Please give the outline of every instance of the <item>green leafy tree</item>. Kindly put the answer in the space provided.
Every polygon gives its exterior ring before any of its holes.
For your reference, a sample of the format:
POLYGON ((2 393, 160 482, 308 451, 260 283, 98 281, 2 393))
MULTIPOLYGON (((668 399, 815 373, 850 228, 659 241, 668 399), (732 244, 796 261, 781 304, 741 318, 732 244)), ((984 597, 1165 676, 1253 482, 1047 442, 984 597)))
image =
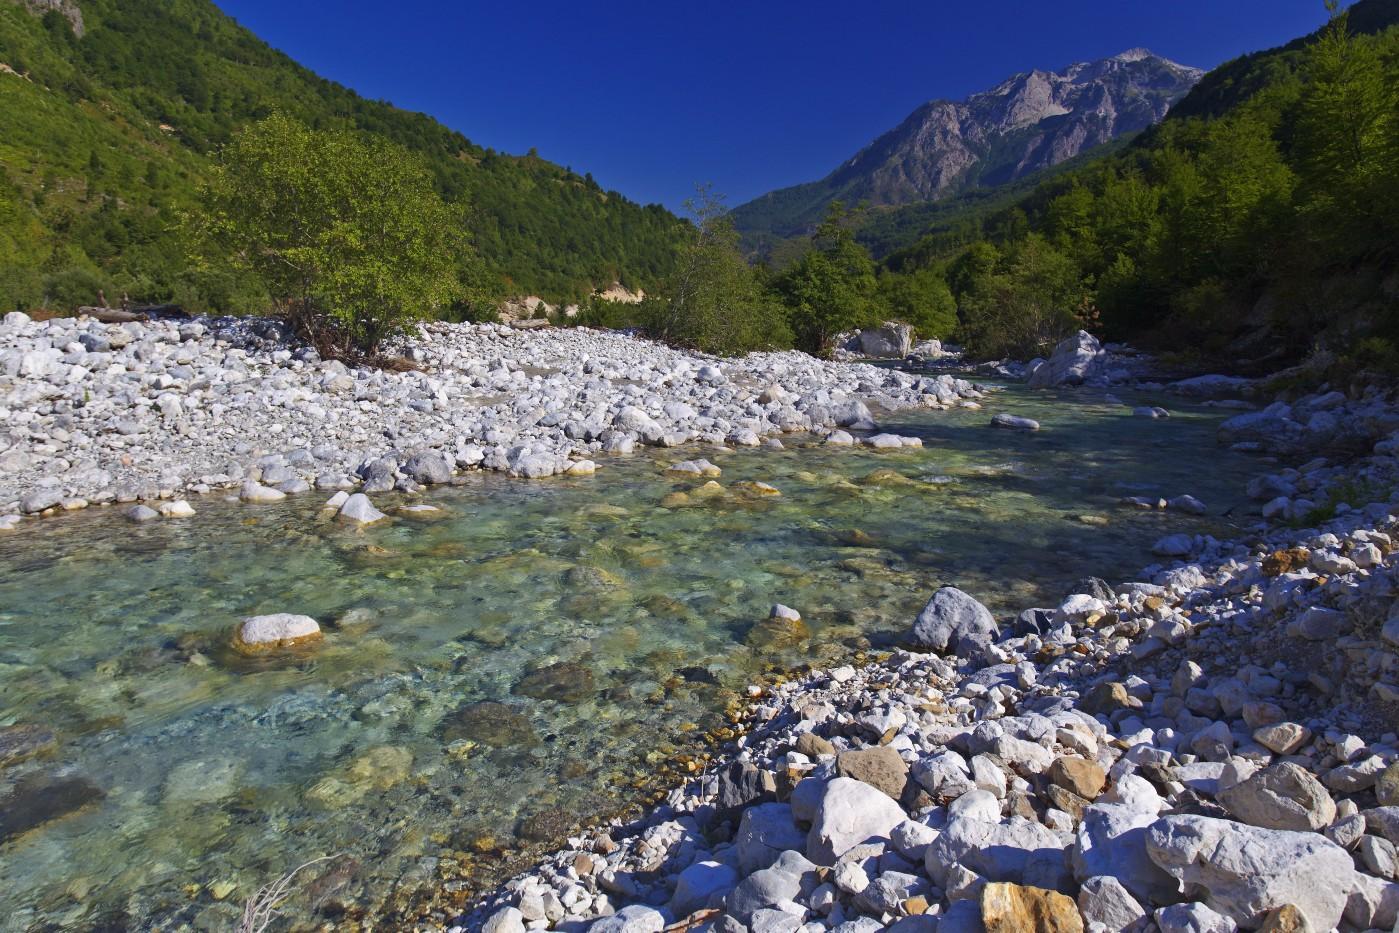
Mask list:
POLYGON ((396 145, 344 131, 316 131, 285 115, 273 115, 239 133, 225 149, 204 195, 203 229, 206 260, 230 262, 257 275, 278 307, 306 330, 324 352, 348 356, 373 355, 386 338, 405 332, 410 325, 463 297, 461 269, 470 263, 470 252, 460 233, 459 215, 436 194, 425 166, 396 145))
POLYGON ((821 353, 828 349, 834 337, 844 331, 871 326, 879 322, 882 308, 878 298, 878 285, 873 262, 867 250, 855 240, 850 216, 840 202, 835 202, 813 236, 810 249, 777 280, 776 287, 788 309, 789 319, 799 347, 811 353, 821 353))
POLYGON ((1304 211, 1313 217, 1313 239, 1326 239, 1330 247, 1348 253, 1359 253, 1376 241, 1386 241, 1395 228, 1394 212, 1399 206, 1399 105, 1392 65, 1388 74, 1378 44, 1352 35, 1348 27, 1349 12, 1337 12, 1336 0, 1328 0, 1331 21, 1309 50, 1304 71, 1308 79, 1297 110, 1296 141, 1304 211))
POLYGON ((1046 354, 1054 344, 1078 328, 1089 297, 1074 260, 1052 246, 1041 236, 1033 233, 1020 242, 1001 268, 977 275, 968 293, 962 296, 960 308, 966 345, 971 352, 982 357, 1027 357, 1046 354))
POLYGON ((934 268, 922 268, 905 274, 885 272, 879 276, 879 298, 891 318, 911 325, 918 336, 924 338, 946 339, 952 335, 958 325, 956 300, 942 275, 934 268))
POLYGON ((650 327, 660 339, 717 354, 729 355, 751 350, 790 347, 793 338, 781 306, 765 289, 738 249, 738 236, 719 199, 704 186, 686 205, 694 219, 694 235, 681 253, 675 273, 665 281, 651 309, 650 327))

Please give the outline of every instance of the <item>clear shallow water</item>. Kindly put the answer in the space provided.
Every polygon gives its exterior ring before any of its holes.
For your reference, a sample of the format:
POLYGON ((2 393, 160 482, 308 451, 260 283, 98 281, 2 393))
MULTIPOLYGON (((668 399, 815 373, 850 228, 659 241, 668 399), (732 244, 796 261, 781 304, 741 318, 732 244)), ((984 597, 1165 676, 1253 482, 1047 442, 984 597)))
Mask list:
POLYGON ((340 857, 305 874, 310 889, 287 906, 292 917, 340 922, 389 915, 461 876, 478 856, 514 851, 633 798, 632 784, 686 736, 721 723, 722 704, 768 665, 830 660, 903 631, 936 585, 954 582, 1003 612, 1050 602, 1088 573, 1123 579, 1151 561, 1150 543, 1173 530, 1230 532, 1220 519, 1120 509, 1115 502, 1126 494, 1198 495, 1216 515, 1237 502, 1256 461, 1214 448, 1215 413, 1177 410, 1169 421, 1141 419, 1085 393, 1061 396, 1007 389, 978 412, 905 413, 885 419, 891 429, 923 437, 924 449, 883 452, 815 447, 727 452, 690 448, 605 462, 596 477, 530 482, 489 475, 423 497, 446 514, 357 530, 324 519, 318 495, 263 508, 196 499, 197 518, 135 526, 102 509, 29 526, 0 540, 0 726, 37 725, 54 731, 55 749, 0 770, 0 795, 32 816, 70 813, 27 830, 14 816, 0 817, 0 929, 229 927, 256 888, 306 860, 336 852, 340 857), (225 644, 238 617, 277 610, 314 615, 326 630, 323 644, 298 656, 253 662, 230 655, 225 644), (662 464, 704 456, 722 467, 721 485, 760 479, 780 488, 782 497, 665 498, 703 482, 664 475, 662 464), (991 413, 1003 410, 1038 418, 1044 429, 1028 435, 986 427, 991 413), (760 621, 778 600, 801 610, 805 628, 793 631, 760 621))

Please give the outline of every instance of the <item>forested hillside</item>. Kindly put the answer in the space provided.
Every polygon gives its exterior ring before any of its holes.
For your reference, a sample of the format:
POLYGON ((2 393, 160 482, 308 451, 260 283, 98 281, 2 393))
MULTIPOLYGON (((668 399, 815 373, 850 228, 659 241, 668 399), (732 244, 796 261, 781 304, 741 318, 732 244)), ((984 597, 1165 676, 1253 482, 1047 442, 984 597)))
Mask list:
POLYGON ((1310 38, 1227 64, 1206 76, 1165 121, 1122 150, 1044 182, 1014 203, 952 215, 916 243, 887 257, 890 269, 942 273, 958 300, 961 336, 981 355, 1037 353, 1055 335, 1086 322, 1114 336, 1147 337, 1161 346, 1258 362, 1299 356, 1320 343, 1387 368, 1399 361, 1399 309, 1393 275, 1399 232, 1399 19, 1399 1, 1363 0, 1310 38))
POLYGON ((257 283, 220 269, 192 266, 180 216, 193 208, 216 153, 236 129, 278 110, 314 128, 351 127, 403 146, 427 162, 442 196, 458 205, 485 268, 474 270, 481 291, 497 295, 532 293, 554 300, 577 298, 615 281, 646 288, 671 268, 684 227, 660 205, 640 206, 536 155, 515 156, 484 149, 432 119, 360 96, 297 65, 203 0, 84 0, 59 4, 0 0, 0 307, 64 307, 128 293, 135 301, 177 301, 196 308, 255 310, 264 300, 257 283))

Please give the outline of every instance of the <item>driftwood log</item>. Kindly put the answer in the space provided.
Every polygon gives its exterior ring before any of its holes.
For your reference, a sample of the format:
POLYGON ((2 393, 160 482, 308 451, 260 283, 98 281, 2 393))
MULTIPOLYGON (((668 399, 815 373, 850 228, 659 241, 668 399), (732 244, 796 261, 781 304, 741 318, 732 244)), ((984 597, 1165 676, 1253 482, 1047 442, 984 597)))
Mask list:
POLYGON ((186 318, 190 315, 176 304, 136 306, 128 310, 93 306, 78 307, 77 312, 79 316, 86 316, 105 323, 143 322, 154 318, 186 318))

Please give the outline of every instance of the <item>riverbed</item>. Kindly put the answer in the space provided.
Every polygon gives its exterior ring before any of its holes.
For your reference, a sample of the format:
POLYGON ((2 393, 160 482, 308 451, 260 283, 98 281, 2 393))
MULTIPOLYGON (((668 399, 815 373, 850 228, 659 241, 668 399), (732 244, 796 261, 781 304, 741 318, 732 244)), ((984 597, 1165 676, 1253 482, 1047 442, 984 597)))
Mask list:
POLYGON ((1128 406, 1091 391, 1034 393, 1011 386, 988 397, 983 411, 899 412, 880 418, 882 429, 922 438, 924 447, 881 451, 824 447, 811 435, 787 435, 785 450, 688 448, 601 459, 598 475, 533 482, 480 473, 417 498, 375 496, 393 521, 357 530, 320 513, 321 494, 260 507, 198 497, 195 518, 136 525, 103 508, 29 524, 0 543, 0 723, 51 730, 52 746, 0 773, 0 792, 51 811, 52 819, 0 837, 0 915, 6 928, 230 924, 256 888, 313 857, 338 855, 287 911, 306 920, 371 917, 426 890, 632 801, 659 762, 722 719, 725 704, 769 671, 892 645, 936 586, 955 583, 1001 614, 1056 601, 1071 583, 1090 574, 1121 580, 1152 561, 1151 543, 1175 531, 1224 535, 1258 459, 1214 446, 1217 412, 1119 392, 1128 406), (267 612, 307 613, 322 623, 324 641, 298 654, 250 662, 226 647, 239 617, 267 612), (1123 508, 1124 495, 1201 498, 1208 516, 1123 508), (722 468, 719 492, 663 470, 666 464, 703 456, 722 468), (999 410, 1039 419, 1044 429, 1030 434, 987 427, 999 410), (1130 404, 1167 404, 1170 419, 1134 418, 1130 404), (772 603, 798 609, 800 624, 766 620, 772 603), (423 518, 393 511, 412 500, 440 507, 423 518), (742 490, 744 480, 772 484, 779 496, 742 490))

